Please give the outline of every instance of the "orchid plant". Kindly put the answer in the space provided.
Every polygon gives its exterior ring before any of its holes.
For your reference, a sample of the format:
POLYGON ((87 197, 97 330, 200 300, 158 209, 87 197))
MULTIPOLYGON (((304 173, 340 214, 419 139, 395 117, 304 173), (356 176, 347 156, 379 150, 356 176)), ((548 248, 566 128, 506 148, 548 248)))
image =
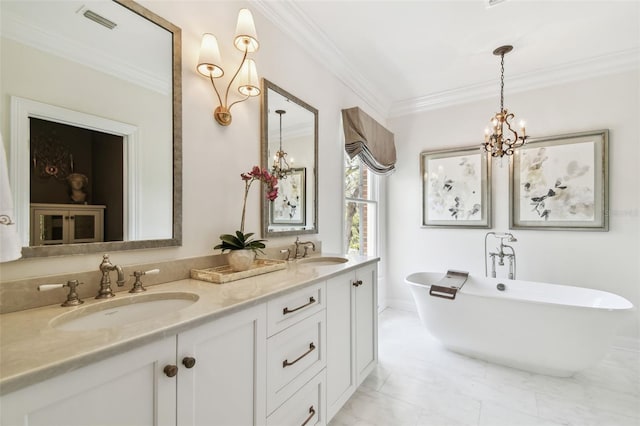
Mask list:
POLYGON ((258 166, 254 166, 251 171, 241 174, 241 177, 245 184, 242 214, 241 219, 240 230, 236 231, 235 235, 229 234, 220 235, 221 243, 215 246, 214 249, 222 249, 223 253, 228 250, 239 250, 248 249, 261 252, 265 248, 264 239, 252 239, 253 233, 244 233, 244 229, 247 199, 251 186, 256 180, 266 184, 266 196, 267 200, 272 201, 276 199, 278 195, 278 180, 276 176, 270 174, 267 169, 262 169, 258 166))

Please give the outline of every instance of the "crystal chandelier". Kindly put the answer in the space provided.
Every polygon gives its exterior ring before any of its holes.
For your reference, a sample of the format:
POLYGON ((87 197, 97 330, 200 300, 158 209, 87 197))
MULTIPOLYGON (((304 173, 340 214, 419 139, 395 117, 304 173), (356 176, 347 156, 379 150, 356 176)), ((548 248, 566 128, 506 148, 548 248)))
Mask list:
POLYGON ((283 150, 282 143, 282 117, 287 111, 279 109, 274 112, 279 115, 279 121, 280 125, 279 130, 279 150, 275 153, 274 158, 274 162, 272 168, 272 175, 276 176, 279 179, 285 179, 290 171, 290 167, 286 159, 287 153, 283 150))
POLYGON ((527 137, 525 133, 525 125, 524 121, 520 121, 520 135, 511 127, 511 121, 514 117, 514 113, 510 113, 504 107, 504 55, 512 50, 514 46, 508 45, 496 48, 493 52, 494 55, 501 56, 500 105, 500 110, 490 121, 491 130, 486 127, 484 142, 482 145, 485 151, 491 153, 492 157, 502 157, 505 155, 513 155, 516 148, 522 147, 526 143, 527 137))

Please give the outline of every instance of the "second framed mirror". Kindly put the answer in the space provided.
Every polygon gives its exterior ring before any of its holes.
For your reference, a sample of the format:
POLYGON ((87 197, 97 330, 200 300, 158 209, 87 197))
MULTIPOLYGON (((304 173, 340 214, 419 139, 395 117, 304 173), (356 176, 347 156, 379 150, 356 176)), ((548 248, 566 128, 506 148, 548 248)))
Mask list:
POLYGON ((318 110, 270 81, 262 79, 261 127, 261 165, 279 178, 279 191, 278 198, 271 202, 262 197, 262 237, 318 233, 318 166, 318 110))

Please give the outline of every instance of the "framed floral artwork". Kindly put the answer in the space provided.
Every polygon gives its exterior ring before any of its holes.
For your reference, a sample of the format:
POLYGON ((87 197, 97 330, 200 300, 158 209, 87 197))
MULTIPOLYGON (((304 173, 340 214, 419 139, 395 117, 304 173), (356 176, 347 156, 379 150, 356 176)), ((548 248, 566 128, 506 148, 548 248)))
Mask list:
POLYGON ((306 197, 306 168, 293 168, 284 179, 280 179, 278 183, 279 192, 277 197, 274 201, 270 203, 271 217, 271 223, 276 224, 283 224, 306 225, 305 199, 306 197))
POLYGON ((420 156, 422 183, 422 227, 456 227, 491 228, 491 190, 490 186, 491 164, 489 155, 476 146, 456 148, 422 152, 420 156))
POLYGON ((599 231, 608 231, 608 130, 586 132, 533 139, 523 147, 519 148, 510 160, 510 229, 584 230, 599 231))

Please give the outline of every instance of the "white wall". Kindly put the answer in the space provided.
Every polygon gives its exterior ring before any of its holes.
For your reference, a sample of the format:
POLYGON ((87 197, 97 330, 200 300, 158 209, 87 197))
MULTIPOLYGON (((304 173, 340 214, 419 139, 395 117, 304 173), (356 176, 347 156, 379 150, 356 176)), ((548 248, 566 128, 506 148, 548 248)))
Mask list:
MULTIPOLYGON (((628 299, 636 306, 640 305, 640 129, 639 122, 640 75, 637 71, 510 95, 506 84, 505 106, 516 115, 516 119, 526 119, 528 132, 533 138, 608 128, 610 132, 609 159, 610 232, 585 232, 513 230, 518 242, 514 243, 518 262, 517 278, 593 288, 616 293, 628 299)), ((389 120, 389 125, 395 134, 398 153, 397 172, 390 177, 388 188, 388 296, 390 305, 412 309, 413 301, 403 280, 407 274, 418 271, 445 271, 449 269, 463 269, 475 274, 484 274, 483 250, 485 230, 421 228, 421 183, 419 156, 421 151, 450 147, 480 144, 489 118, 497 111, 499 104, 496 92, 496 98, 389 120)), ((493 160, 493 231, 507 231, 509 226, 508 207, 508 160, 500 167, 500 160, 493 160)), ((621 329, 621 335, 638 338, 640 320, 636 311, 635 318, 621 329)))
MULTIPOLYGON (((224 62, 230 69, 240 62, 241 54, 232 44, 238 10, 244 6, 252 9, 261 46, 255 56, 259 75, 266 78, 319 110, 319 236, 325 251, 342 252, 341 235, 342 207, 342 145, 339 110, 357 105, 367 109, 363 102, 309 54, 245 2, 163 1, 142 1, 143 5, 182 28, 183 82, 183 247, 110 253, 112 261, 123 265, 191 257, 211 254, 220 234, 231 232, 239 228, 244 184, 239 175, 260 162, 260 110, 258 98, 233 106, 233 123, 228 127, 220 127, 212 117, 215 95, 208 80, 199 75, 195 70, 202 32, 213 32, 218 38, 224 62)), ((34 276, 96 270, 101 258, 100 254, 83 255, 37 259, 25 259, 0 265, 2 282, 34 276)), ((252 188, 247 207, 246 230, 260 232, 260 195, 257 188, 252 188)), ((290 243, 295 238, 287 237, 279 240, 271 239, 268 244, 290 243)))

